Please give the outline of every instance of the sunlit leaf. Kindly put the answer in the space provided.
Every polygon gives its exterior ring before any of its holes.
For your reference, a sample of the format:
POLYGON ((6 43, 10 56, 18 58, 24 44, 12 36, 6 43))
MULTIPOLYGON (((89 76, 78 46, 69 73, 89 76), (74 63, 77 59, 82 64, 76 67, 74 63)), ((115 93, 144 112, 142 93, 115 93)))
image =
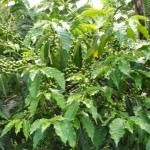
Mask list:
POLYGON ((16 122, 18 122, 18 120, 13 120, 9 122, 4 128, 2 132, 1 137, 8 133, 12 128, 13 127, 15 126, 16 122))
POLYGON ((91 17, 95 16, 100 15, 104 16, 105 15, 105 11, 96 9, 88 9, 90 10, 86 10, 82 12, 81 16, 86 16, 91 17))
POLYGON ((24 135, 26 138, 27 139, 28 139, 30 132, 30 122, 29 121, 24 119, 23 122, 23 131, 24 135))
POLYGON ((22 127, 23 122, 21 121, 23 120, 18 120, 15 125, 15 132, 17 135, 20 131, 22 127))

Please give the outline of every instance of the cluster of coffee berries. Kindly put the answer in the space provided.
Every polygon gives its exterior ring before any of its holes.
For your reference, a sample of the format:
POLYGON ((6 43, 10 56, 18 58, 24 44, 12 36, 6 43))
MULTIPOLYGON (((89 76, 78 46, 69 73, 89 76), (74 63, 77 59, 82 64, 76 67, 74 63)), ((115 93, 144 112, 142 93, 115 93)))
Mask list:
POLYGON ((11 58, 9 58, 3 57, 5 58, 0 58, 0 73, 12 74, 15 73, 21 73, 24 69, 26 64, 27 63, 22 61, 22 60, 17 61, 11 58))

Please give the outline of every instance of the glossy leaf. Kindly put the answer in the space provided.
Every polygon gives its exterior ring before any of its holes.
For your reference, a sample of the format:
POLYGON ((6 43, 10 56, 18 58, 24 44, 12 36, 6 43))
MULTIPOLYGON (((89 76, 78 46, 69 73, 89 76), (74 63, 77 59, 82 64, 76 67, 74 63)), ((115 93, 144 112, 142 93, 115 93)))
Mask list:
POLYGON ((28 107, 31 114, 33 115, 35 113, 38 106, 38 104, 40 100, 39 98, 32 98, 31 101, 30 106, 28 107))
POLYGON ((87 88, 87 93, 92 96, 98 93, 100 89, 100 87, 98 86, 95 86, 87 88))
POLYGON ((121 75, 119 71, 117 70, 113 70, 111 74, 111 78, 116 86, 117 86, 118 89, 119 87, 119 83, 121 79, 121 75))
POLYGON ((23 122, 23 131, 24 135, 26 138, 27 139, 28 139, 30 132, 30 122, 29 121, 24 119, 23 122))
POLYGON ((41 130, 41 128, 40 128, 37 130, 36 131, 34 134, 33 139, 33 147, 36 148, 36 147, 41 139, 42 139, 44 134, 43 133, 41 130))
POLYGON ((58 106, 63 109, 66 107, 65 100, 64 96, 58 91, 56 90, 52 90, 51 88, 52 95, 51 95, 54 100, 56 101, 58 106))
POLYGON ((76 141, 76 134, 73 127, 72 123, 67 121, 68 120, 64 120, 62 121, 58 121, 54 123, 54 125, 55 131, 58 136, 60 136, 61 139, 65 144, 68 140, 68 142, 71 147, 75 147, 76 141))
POLYGON ((79 108, 79 102, 77 101, 73 101, 68 107, 64 115, 65 119, 69 120, 71 120, 69 121, 74 120, 75 117, 79 108))
POLYGON ((82 123, 83 127, 87 133, 88 135, 91 139, 92 141, 94 134, 94 126, 92 122, 89 118, 88 116, 84 116, 80 117, 80 119, 82 123))
MULTIPOLYGON (((41 118, 43 119, 37 119, 31 126, 30 130, 30 134, 31 134, 37 130, 37 129, 41 128, 42 129, 41 126, 42 128, 42 124, 49 123, 50 126, 50 120, 48 119, 41 118)), ((42 131, 43 131, 44 130, 42 130, 42 131)))
POLYGON ((97 108, 93 106, 90 108, 90 109, 92 116, 95 121, 96 122, 97 122, 98 112, 97 113, 97 108))
POLYGON ((124 120, 120 118, 117 118, 113 120, 109 126, 110 131, 109 129, 109 131, 111 135, 111 137, 115 142, 115 143, 117 146, 120 140, 123 136, 125 133, 125 131, 124 120))
POLYGON ((49 34, 44 34, 46 35, 41 36, 39 40, 38 40, 36 44, 35 51, 37 51, 41 48, 44 41, 48 41, 47 40, 49 36, 49 34))
POLYGON ((91 76, 92 76, 93 79, 100 77, 107 74, 111 69, 109 66, 101 66, 101 67, 93 71, 91 76))
POLYGON ((61 27, 59 27, 56 29, 58 37, 61 43, 62 48, 66 50, 68 52, 69 52, 71 47, 72 41, 71 33, 66 29, 61 27))
POLYGON ((1 137, 8 133, 12 128, 13 127, 15 126, 16 122, 18 122, 18 120, 13 120, 9 122, 4 128, 2 132, 1 137))
POLYGON ((81 16, 91 17, 95 16, 100 15, 104 16, 105 14, 106 13, 102 10, 94 9, 88 9, 90 10, 86 10, 82 12, 81 16))
POLYGON ((41 46, 40 51, 40 60, 41 58, 42 62, 46 62, 46 60, 47 60, 49 56, 50 46, 50 42, 48 39, 47 42, 41 46))
POLYGON ((41 76, 38 70, 34 70, 30 71, 28 86, 29 91, 32 98, 36 98, 38 93, 39 88, 41 79, 41 76))
POLYGON ((49 78, 54 78, 59 85, 64 91, 65 89, 65 80, 63 74, 58 70, 54 68, 48 67, 44 67, 46 68, 42 68, 41 71, 41 72, 47 76, 49 78))
POLYGON ((142 77, 138 74, 132 74, 131 76, 134 81, 137 88, 140 89, 141 89, 142 85, 142 77))
POLYGON ((23 120, 18 120, 15 124, 15 132, 17 135, 20 131, 22 127, 23 122, 21 121, 23 120))
POLYGON ((123 59, 122 59, 120 63, 119 61, 119 68, 122 73, 126 75, 129 75, 131 71, 129 62, 128 62, 123 59))
POLYGON ((132 115, 131 120, 142 129, 146 131, 146 132, 150 134, 150 125, 147 120, 143 117, 139 117, 133 116, 132 115))
POLYGON ((82 52, 81 45, 81 41, 78 41, 74 47, 73 60, 75 65, 80 68, 82 67, 82 60, 83 62, 82 57, 82 52))

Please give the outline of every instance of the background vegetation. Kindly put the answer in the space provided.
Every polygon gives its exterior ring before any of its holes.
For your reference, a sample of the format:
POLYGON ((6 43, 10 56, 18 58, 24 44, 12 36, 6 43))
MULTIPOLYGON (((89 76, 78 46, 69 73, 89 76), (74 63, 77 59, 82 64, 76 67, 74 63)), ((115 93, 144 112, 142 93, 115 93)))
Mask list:
POLYGON ((150 53, 149 34, 147 28, 140 23, 138 20, 147 21, 146 17, 133 14, 133 5, 131 0, 121 0, 117 3, 113 0, 102 0, 103 4, 101 9, 95 9, 88 3, 80 7, 76 5, 77 0, 45 0, 35 7, 31 9, 27 0, 15 0, 9 1, 5 0, 0 0, 0 35, 0 131, 1 135, 0 140, 0 149, 5 150, 29 150, 33 149, 40 150, 67 150, 71 149, 82 150, 149 150, 150 148, 150 78, 149 66, 150 62, 150 53), (139 33, 143 35, 143 40, 138 39, 139 33), (13 1, 14 4, 8 5, 13 1))

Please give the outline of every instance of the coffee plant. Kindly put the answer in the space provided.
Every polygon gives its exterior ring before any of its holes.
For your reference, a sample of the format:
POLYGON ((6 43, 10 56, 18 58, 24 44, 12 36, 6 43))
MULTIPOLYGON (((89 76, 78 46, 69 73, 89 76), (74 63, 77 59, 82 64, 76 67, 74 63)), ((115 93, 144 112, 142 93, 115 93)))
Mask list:
POLYGON ((150 150, 150 91, 149 87, 150 83, 150 52, 148 18, 147 12, 144 17, 131 12, 134 6, 131 0, 122 1, 106 0, 101 1, 101 8, 95 9, 89 0, 86 4, 79 6, 79 0, 56 1, 58 0, 44 0, 38 5, 31 8, 28 0, 2 0, 0 3, 0 11, 2 14, 0 17, 0 135, 0 149, 5 150, 28 150, 32 149, 41 150, 68 150, 72 149, 77 150, 127 150, 131 149, 136 150, 150 150), (146 22, 145 27, 140 21, 146 22), (139 38, 139 34, 142 34, 142 39, 139 38))

